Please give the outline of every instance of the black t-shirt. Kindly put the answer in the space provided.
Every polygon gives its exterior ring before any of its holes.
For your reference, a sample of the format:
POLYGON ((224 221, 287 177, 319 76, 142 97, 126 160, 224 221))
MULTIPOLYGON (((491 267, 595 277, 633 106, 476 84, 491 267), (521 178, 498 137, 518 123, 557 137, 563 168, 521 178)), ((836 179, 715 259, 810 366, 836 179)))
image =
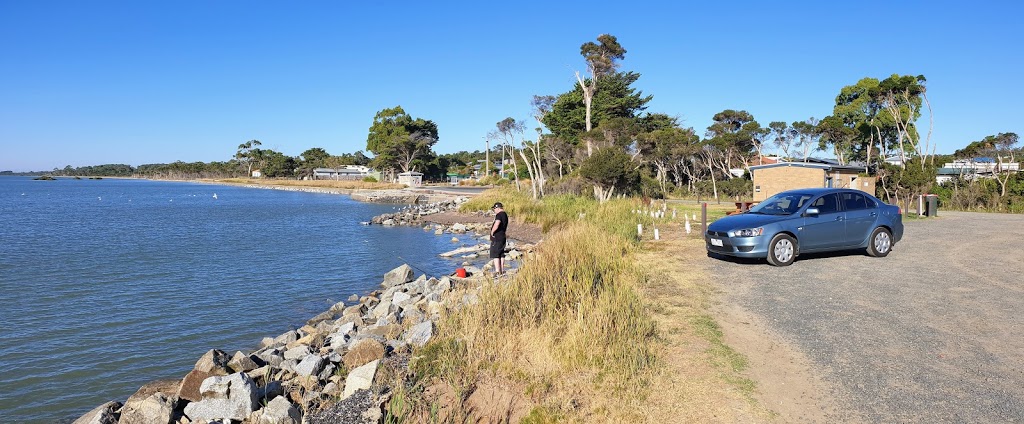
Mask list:
POLYGON ((508 224, 508 218, 507 213, 503 211, 496 214, 495 221, 498 221, 499 223, 498 227, 494 233, 494 237, 499 238, 503 238, 507 235, 505 234, 508 224))

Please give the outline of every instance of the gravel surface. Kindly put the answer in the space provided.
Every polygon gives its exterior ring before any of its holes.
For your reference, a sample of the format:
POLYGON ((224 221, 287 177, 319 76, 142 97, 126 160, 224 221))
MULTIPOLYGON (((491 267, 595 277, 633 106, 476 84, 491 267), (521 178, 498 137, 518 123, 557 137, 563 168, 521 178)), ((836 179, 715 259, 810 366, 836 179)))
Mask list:
POLYGON ((809 358, 816 373, 836 387, 832 396, 839 404, 829 422, 1024 422, 1024 258, 1020 244, 1024 230, 1024 215, 941 212, 936 220, 905 220, 905 235, 887 258, 873 258, 859 252, 799 256, 793 266, 774 268, 764 262, 708 259, 716 287, 724 293, 723 301, 735 304, 765 321, 769 327, 809 358))

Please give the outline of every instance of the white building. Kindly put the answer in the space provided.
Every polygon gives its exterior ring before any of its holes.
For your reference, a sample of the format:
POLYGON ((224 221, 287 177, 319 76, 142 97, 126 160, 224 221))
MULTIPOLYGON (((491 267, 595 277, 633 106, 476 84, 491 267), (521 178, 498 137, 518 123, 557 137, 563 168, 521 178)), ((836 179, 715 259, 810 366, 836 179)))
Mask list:
POLYGON ((413 187, 422 185, 422 179, 423 173, 418 172, 414 171, 409 171, 398 174, 398 183, 413 187))
POLYGON ((315 168, 312 175, 313 179, 349 180, 360 180, 367 177, 376 177, 379 181, 379 177, 371 168, 361 165, 346 165, 335 168, 315 168))

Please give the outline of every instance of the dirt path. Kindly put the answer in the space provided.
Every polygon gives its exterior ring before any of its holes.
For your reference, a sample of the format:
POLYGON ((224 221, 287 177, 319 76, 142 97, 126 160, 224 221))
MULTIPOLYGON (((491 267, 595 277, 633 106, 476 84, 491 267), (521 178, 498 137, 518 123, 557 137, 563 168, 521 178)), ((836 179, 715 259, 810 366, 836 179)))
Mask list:
MULTIPOLYGON (((829 392, 832 408, 823 415, 828 422, 1024 422, 1024 294, 1024 263, 1019 246, 1024 216, 943 212, 937 220, 907 222, 904 238, 887 258, 872 258, 858 252, 800 257, 791 267, 777 268, 758 262, 704 259, 721 294, 723 321, 727 338, 752 359, 753 373, 764 393, 784 393, 786 373, 772 373, 781 362, 772 358, 776 350, 793 359, 797 370, 806 369, 828 384, 816 389, 829 392)), ((792 421, 805 421, 794 415, 792 421)))
POLYGON ((651 384, 653 388, 646 413, 647 421, 652 423, 689 422, 698 423, 771 422, 773 413, 754 400, 757 394, 748 387, 749 382, 730 365, 730 351, 719 343, 715 336, 716 330, 708 319, 712 290, 701 263, 706 259, 703 255, 703 242, 695 238, 683 237, 680 228, 667 228, 663 241, 646 243, 639 257, 653 277, 643 292, 658 323, 662 363, 651 384))

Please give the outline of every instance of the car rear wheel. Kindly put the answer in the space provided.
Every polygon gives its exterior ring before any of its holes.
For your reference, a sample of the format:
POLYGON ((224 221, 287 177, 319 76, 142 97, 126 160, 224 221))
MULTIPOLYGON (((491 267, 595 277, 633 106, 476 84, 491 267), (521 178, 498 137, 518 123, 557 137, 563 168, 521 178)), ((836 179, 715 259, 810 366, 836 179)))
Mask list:
POLYGON ((892 247, 892 239, 891 234, 886 228, 879 227, 873 231, 867 250, 868 254, 874 257, 884 257, 888 255, 892 247))
POLYGON ((778 234, 770 241, 767 259, 770 264, 774 266, 787 266, 793 263, 795 259, 797 251, 796 246, 796 241, 791 236, 784 234, 778 234))

